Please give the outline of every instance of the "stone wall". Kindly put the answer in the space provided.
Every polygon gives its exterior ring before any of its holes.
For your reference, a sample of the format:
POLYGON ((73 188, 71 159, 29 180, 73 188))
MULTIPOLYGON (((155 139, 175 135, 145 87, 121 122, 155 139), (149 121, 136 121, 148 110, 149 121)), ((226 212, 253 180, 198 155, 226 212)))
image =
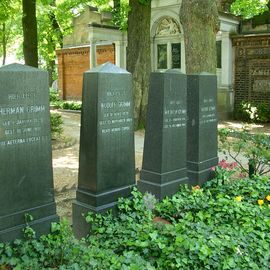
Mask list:
MULTIPOLYGON (((82 94, 82 89, 83 73, 90 68, 89 47, 78 47, 76 48, 68 48, 57 51, 58 63, 58 84, 60 96, 65 100, 81 100, 82 94)), ((114 44, 109 45, 97 45, 96 53, 97 65, 104 63, 108 61, 114 64, 115 62, 115 53, 114 44)))
POLYGON ((253 35, 239 36, 233 37, 233 44, 235 51, 235 66, 234 70, 235 98, 235 104, 234 102, 235 109, 239 106, 240 102, 244 100, 260 102, 264 102, 270 106, 270 35, 268 34, 266 35, 253 35))

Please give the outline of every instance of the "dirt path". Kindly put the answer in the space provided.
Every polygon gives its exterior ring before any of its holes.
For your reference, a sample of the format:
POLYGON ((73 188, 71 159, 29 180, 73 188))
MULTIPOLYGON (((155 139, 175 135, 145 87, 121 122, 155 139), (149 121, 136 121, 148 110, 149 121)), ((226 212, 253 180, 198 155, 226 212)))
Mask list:
POLYGON ((61 148, 59 149, 53 150, 53 164, 54 178, 55 198, 57 205, 57 213, 61 218, 66 217, 71 223, 72 213, 72 202, 75 198, 75 192, 77 184, 78 172, 79 139, 80 121, 80 114, 68 113, 61 113, 64 123, 64 130, 63 134, 64 138, 60 143, 58 141, 52 148, 61 148), (66 141, 71 142, 71 146, 66 147, 66 141))

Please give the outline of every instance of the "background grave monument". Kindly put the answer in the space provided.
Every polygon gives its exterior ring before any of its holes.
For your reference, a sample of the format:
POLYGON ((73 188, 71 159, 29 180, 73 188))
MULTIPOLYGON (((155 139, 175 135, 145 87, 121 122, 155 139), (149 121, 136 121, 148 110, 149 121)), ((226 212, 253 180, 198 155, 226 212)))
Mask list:
POLYGON ((81 237, 89 233, 89 226, 81 215, 90 211, 97 212, 102 212, 114 207, 119 197, 126 197, 130 196, 131 189, 135 184, 135 160, 133 118, 132 85, 131 74, 109 63, 106 63, 98 67, 90 70, 84 73, 83 90, 83 100, 81 124, 78 188, 76 194, 76 200, 73 205, 73 224, 75 235, 81 237))
POLYGON ((187 82, 186 75, 182 74, 178 71, 174 70, 169 70, 163 73, 157 72, 151 74, 147 118, 147 123, 145 135, 143 161, 140 180, 138 183, 138 189, 142 192, 148 191, 155 195, 159 199, 169 196, 175 193, 179 190, 179 185, 188 182, 186 167, 186 120, 187 109, 186 105, 187 91, 187 82))
POLYGON ((200 185, 212 178, 213 174, 211 167, 218 165, 217 148, 218 147, 217 140, 217 82, 216 75, 212 75, 207 73, 202 73, 200 74, 188 75, 187 100, 188 107, 187 112, 188 112, 187 141, 187 161, 188 175, 191 185, 200 185))
POLYGON ((1 188, 0 193, 0 241, 9 241, 22 236, 22 230, 25 226, 25 214, 31 215, 34 219, 30 224, 38 235, 50 232, 50 226, 52 221, 58 221, 54 199, 51 144, 50 123, 49 100, 48 77, 47 72, 34 68, 17 64, 13 64, 0 68, 0 92, 1 96, 0 103, 0 184, 1 188))

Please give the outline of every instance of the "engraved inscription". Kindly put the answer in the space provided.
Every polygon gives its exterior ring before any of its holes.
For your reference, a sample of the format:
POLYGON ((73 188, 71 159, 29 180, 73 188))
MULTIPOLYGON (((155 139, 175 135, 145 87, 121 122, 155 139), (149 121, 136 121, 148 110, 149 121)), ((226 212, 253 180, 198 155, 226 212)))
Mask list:
POLYGON ((254 67, 250 68, 250 75, 265 76, 270 76, 270 69, 268 68, 257 67, 254 67))
POLYGON ((132 106, 131 102, 127 100, 123 100, 123 95, 124 89, 114 89, 106 92, 106 100, 99 103, 100 109, 100 118, 99 123, 100 129, 102 134, 109 134, 121 132, 125 132, 131 130, 133 120, 131 116, 132 106))
POLYGON ((213 123, 217 121, 216 112, 216 106, 214 103, 214 102, 213 98, 206 98, 203 100, 203 104, 200 109, 200 123, 201 125, 206 124, 213 123))
POLYGON ((253 91, 258 92, 270 92, 270 76, 269 79, 258 79, 254 80, 253 85, 253 91))
POLYGON ((171 100, 165 105, 164 114, 164 121, 163 125, 164 129, 173 128, 182 128, 186 126, 186 114, 187 112, 182 101, 180 100, 171 100))
POLYGON ((269 93, 270 91, 270 64, 269 59, 265 59, 265 60, 258 62, 255 60, 250 61, 249 69, 248 69, 250 77, 249 84, 249 89, 254 92, 269 93))
POLYGON ((251 49, 247 49, 247 55, 257 55, 261 56, 262 55, 267 55, 267 57, 270 53, 270 48, 249 48, 251 49))
POLYGON ((34 91, 30 91, 30 92, 17 93, 13 93, 8 95, 8 99, 9 101, 14 100, 30 99, 31 99, 36 97, 36 93, 34 91))
POLYGON ((47 136, 46 130, 41 129, 44 122, 44 113, 46 113, 46 107, 42 104, 31 104, 36 96, 36 94, 33 90, 28 92, 18 93, 11 93, 7 95, 7 99, 10 104, 0 104, 0 147, 6 147, 14 145, 30 144, 42 141, 49 140, 49 136, 47 136), (24 103, 26 105, 17 105, 20 103, 24 103))

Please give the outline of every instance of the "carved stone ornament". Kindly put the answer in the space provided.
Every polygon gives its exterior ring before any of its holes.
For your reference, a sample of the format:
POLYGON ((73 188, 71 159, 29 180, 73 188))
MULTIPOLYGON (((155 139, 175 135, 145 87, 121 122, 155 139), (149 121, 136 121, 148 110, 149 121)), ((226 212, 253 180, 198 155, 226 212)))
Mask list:
POLYGON ((180 33, 180 28, 177 22, 173 19, 169 17, 165 17, 167 18, 162 19, 159 24, 156 31, 156 35, 159 36, 171 35, 175 35, 180 33))

